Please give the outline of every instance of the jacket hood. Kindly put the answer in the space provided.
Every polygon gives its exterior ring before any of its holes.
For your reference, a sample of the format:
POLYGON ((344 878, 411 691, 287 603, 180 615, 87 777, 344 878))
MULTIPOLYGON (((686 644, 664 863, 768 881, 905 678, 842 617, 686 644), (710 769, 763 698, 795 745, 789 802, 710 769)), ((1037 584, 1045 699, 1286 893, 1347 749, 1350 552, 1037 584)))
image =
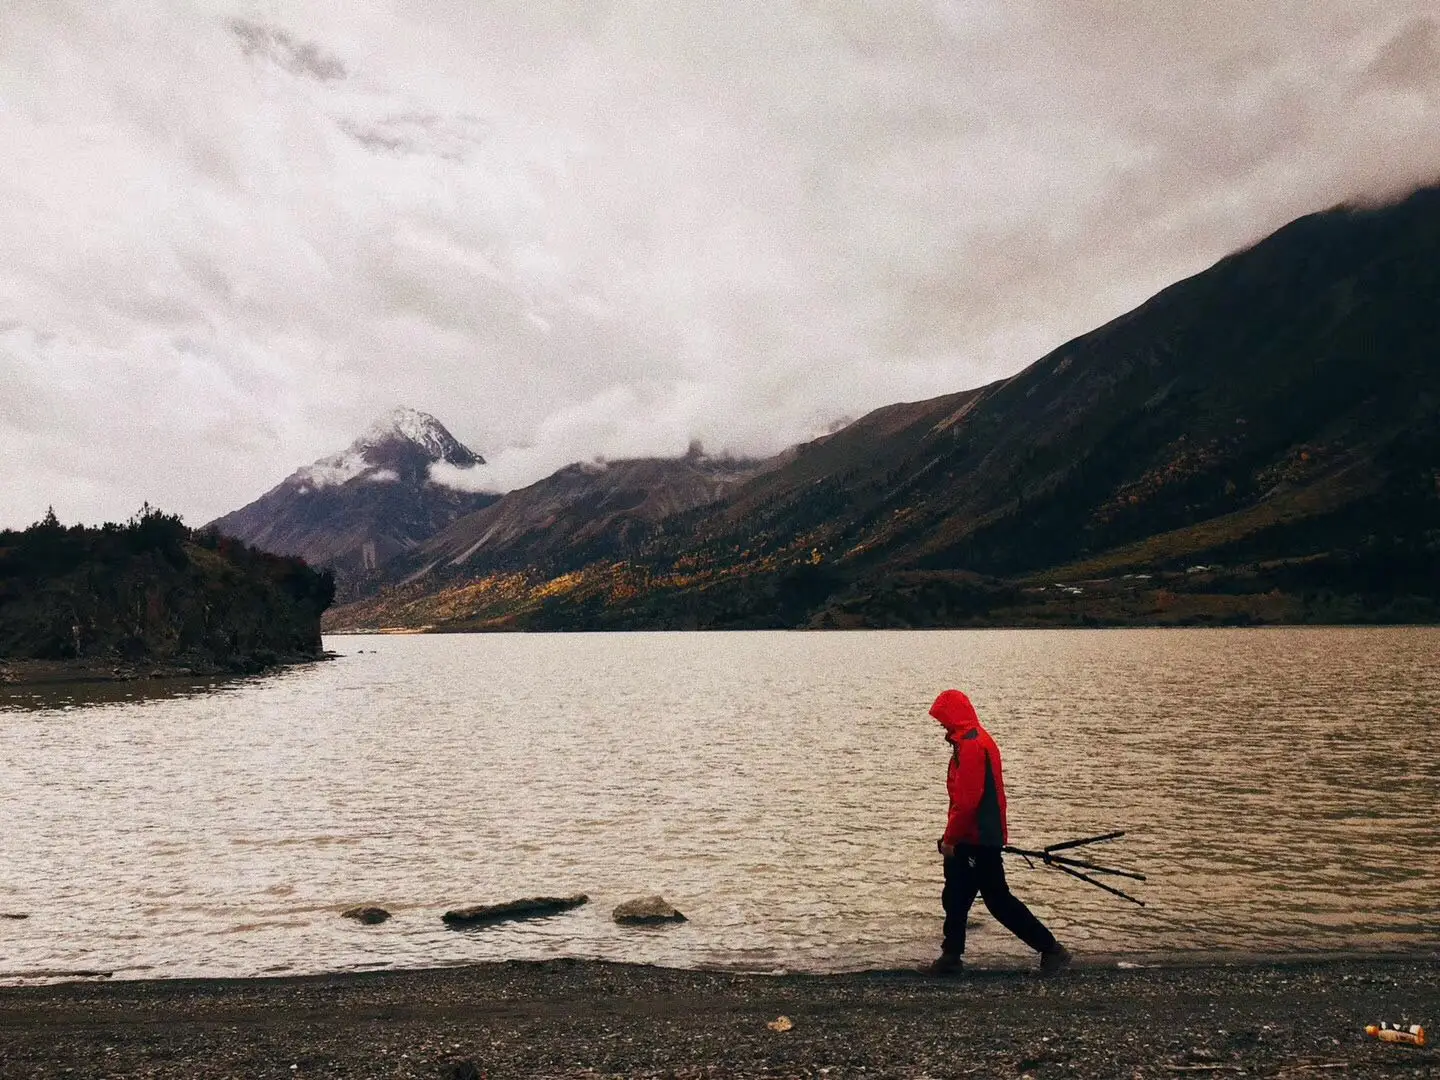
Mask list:
POLYGON ((930 713, 946 730, 948 735, 960 734, 978 726, 979 722, 976 712, 968 697, 961 691, 949 688, 940 694, 930 708, 930 713))

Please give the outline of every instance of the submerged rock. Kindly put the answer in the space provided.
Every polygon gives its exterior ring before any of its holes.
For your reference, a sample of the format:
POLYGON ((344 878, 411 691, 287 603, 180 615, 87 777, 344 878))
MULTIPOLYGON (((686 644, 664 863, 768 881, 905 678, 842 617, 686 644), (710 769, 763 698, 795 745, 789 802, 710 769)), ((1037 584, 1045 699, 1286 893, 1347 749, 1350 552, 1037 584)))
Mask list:
POLYGON ((666 901, 659 894, 627 901, 617 906, 612 913, 612 918, 616 923, 624 925, 644 925, 687 921, 685 916, 666 901))
POLYGON ((463 928, 486 925, 509 920, 550 916, 588 903, 588 896, 583 893, 567 897, 532 897, 490 905, 475 905, 445 912, 442 918, 446 925, 455 928, 463 928))
POLYGON ((385 922, 391 918, 391 914, 384 908, 376 906, 356 906, 341 912, 342 917, 355 920, 365 925, 373 925, 385 922))

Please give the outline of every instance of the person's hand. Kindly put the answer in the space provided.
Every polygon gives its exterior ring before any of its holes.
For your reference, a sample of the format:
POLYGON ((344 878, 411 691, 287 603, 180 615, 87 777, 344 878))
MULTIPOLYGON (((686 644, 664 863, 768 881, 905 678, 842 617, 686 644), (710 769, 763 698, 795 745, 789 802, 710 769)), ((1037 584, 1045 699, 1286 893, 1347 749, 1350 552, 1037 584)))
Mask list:
POLYGON ((943 838, 937 841, 937 848, 942 856, 949 858, 954 856, 955 852, 955 848, 953 844, 946 843, 943 838))

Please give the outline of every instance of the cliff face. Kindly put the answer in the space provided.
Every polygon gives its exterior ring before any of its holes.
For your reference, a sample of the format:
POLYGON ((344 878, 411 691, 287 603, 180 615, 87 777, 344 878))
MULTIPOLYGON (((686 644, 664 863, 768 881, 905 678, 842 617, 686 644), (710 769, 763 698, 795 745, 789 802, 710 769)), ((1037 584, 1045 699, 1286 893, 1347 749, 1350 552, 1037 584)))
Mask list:
POLYGON ((52 516, 23 532, 0 531, 0 659, 105 662, 182 666, 199 671, 257 671, 281 661, 317 656, 321 651, 320 616, 333 597, 333 579, 297 559, 270 555, 214 533, 190 531, 178 518, 148 510, 126 525, 63 528, 52 516))

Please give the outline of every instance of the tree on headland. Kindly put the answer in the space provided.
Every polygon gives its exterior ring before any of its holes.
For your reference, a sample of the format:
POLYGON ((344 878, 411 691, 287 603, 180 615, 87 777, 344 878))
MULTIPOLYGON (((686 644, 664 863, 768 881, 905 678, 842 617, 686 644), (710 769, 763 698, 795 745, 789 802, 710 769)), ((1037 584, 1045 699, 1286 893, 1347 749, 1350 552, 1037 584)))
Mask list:
POLYGON ((0 658, 65 660, 112 658, 117 660, 182 663, 193 668, 254 670, 282 658, 319 653, 319 616, 334 598, 334 579, 296 559, 268 554, 209 530, 190 530, 179 516, 145 504, 124 523, 63 526, 51 507, 42 519, 23 531, 0 530, 0 658))

